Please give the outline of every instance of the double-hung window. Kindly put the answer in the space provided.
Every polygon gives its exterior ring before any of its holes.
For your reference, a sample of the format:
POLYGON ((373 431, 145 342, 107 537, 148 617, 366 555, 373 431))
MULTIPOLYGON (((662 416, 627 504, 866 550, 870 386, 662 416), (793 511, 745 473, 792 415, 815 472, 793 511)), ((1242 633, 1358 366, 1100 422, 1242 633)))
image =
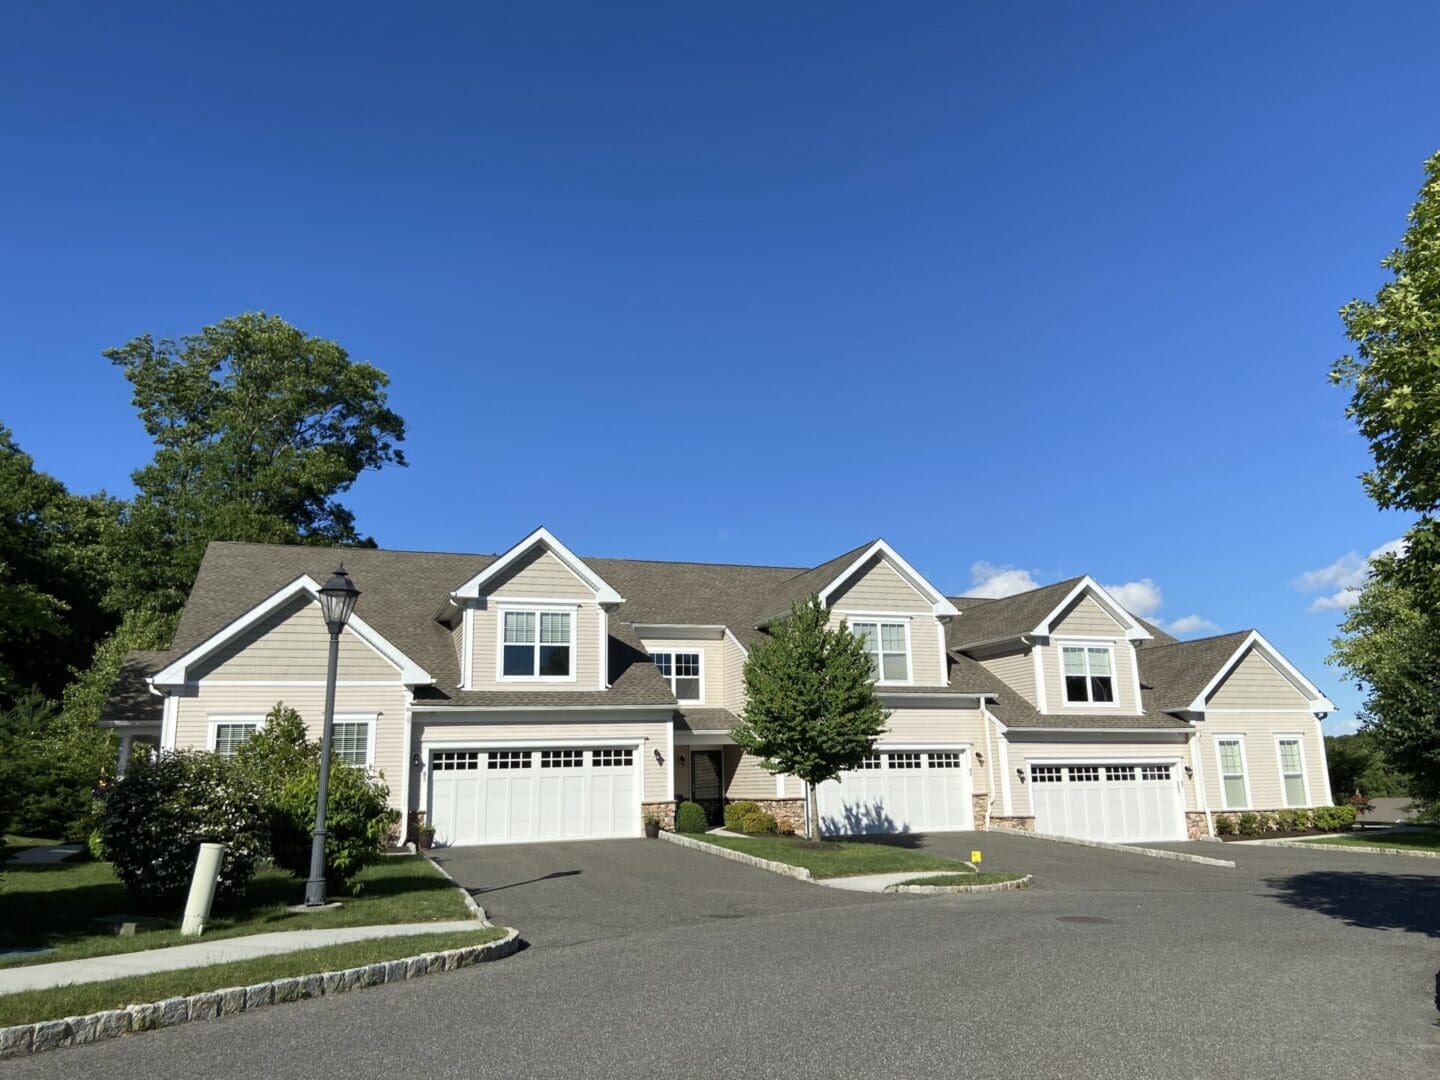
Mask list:
POLYGON ((502 613, 503 630, 502 677, 507 678, 542 678, 567 679, 573 676, 574 626, 573 613, 568 611, 507 610, 502 613))
POLYGON ((1248 804, 1248 787, 1245 772, 1245 762, 1242 741, 1236 737, 1226 738, 1217 739, 1217 749, 1224 807, 1228 809, 1245 809, 1248 804))
POLYGON ((909 681, 910 671, 908 623, 858 619, 850 622, 851 632, 861 640, 863 648, 869 657, 876 680, 881 683, 904 683, 909 681))
POLYGON ((238 748, 258 731, 260 724, 256 721, 216 722, 214 729, 213 751, 221 758, 227 760, 233 757, 238 748))
POLYGON ((694 703, 702 700, 702 658, 699 652, 677 652, 653 652, 652 659, 663 678, 668 682, 677 701, 694 703))
POLYGON ((371 725, 369 721, 334 720, 332 730, 332 751, 334 755, 354 766, 365 768, 370 765, 370 733, 371 725))
POLYGON ((1063 667, 1065 704, 1111 704, 1115 702, 1115 694, 1112 651, 1110 646, 1091 646, 1065 645, 1061 647, 1063 667))
POLYGON ((1307 805, 1305 776, 1301 743, 1300 738, 1283 736, 1277 739, 1277 750, 1284 792, 1285 805, 1289 807, 1301 807, 1307 805))

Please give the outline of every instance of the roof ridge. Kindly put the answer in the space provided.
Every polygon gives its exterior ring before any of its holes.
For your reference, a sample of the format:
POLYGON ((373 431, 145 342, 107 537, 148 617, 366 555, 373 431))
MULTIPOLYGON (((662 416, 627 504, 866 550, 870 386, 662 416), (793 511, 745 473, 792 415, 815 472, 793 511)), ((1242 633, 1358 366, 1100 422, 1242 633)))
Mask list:
POLYGON ((1080 574, 1069 578, 1043 585, 1038 585, 1032 588, 998 597, 963 596, 951 597, 952 600, 963 600, 991 602, 998 602, 1026 597, 1045 590, 1067 585, 1072 585, 1087 578, 1089 574, 1080 574))
POLYGON ((813 573, 829 565, 843 560, 852 556, 857 556, 883 540, 883 537, 875 537, 847 551, 840 553, 812 566, 805 568, 785 580, 790 581, 807 574, 813 573))
POLYGON ((1244 635, 1256 632, 1254 628, 1240 630, 1211 635, 1207 637, 1173 641, 1147 646, 1141 651, 1143 653, 1152 653, 1160 649, 1178 646, 1199 644, 1216 641, 1223 638, 1244 635))

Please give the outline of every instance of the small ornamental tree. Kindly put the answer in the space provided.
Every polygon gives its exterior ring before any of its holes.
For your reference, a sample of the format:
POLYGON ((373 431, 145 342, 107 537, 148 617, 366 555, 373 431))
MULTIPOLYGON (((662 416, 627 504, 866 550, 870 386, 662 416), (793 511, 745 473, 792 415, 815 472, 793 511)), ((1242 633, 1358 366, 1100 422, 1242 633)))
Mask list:
POLYGON ((885 728, 889 716, 874 692, 872 665, 860 642, 843 622, 832 628, 817 596, 813 596, 793 604, 789 617, 771 624, 769 636, 752 649, 743 673, 748 699, 740 722, 731 733, 736 743, 757 758, 769 772, 794 775, 806 785, 808 836, 820 840, 816 786, 858 766, 885 728))

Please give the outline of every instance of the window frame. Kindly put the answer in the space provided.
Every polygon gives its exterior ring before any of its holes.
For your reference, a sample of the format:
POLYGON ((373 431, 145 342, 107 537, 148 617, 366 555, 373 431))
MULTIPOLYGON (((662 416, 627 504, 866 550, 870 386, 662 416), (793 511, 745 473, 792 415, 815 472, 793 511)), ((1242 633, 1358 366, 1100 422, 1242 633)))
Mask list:
MULTIPOLYGON (((265 716, 261 714, 213 714, 208 717, 207 750, 220 756, 218 748, 218 732, 221 727, 248 725, 252 727, 251 738, 265 725, 265 716)), ((233 749, 229 755, 220 759, 228 761, 234 756, 233 749)))
POLYGON ((670 656, 671 675, 666 676, 656 664, 656 670, 669 686, 678 703, 695 705, 705 703, 705 653, 703 649, 690 647, 680 648, 673 647, 648 650, 648 655, 653 665, 656 656, 670 656), (695 698, 681 698, 676 689, 676 681, 679 677, 675 672, 675 657, 682 654, 696 656, 698 663, 699 696, 695 698))
POLYGON ((1279 776, 1281 796, 1286 808, 1308 807, 1312 805, 1307 765, 1305 759, 1304 741, 1303 736, 1297 733, 1275 733, 1274 738, 1276 765, 1279 776), (1281 743, 1292 742, 1296 744, 1299 754, 1299 772, 1304 802, 1296 804, 1289 802, 1286 786, 1287 777, 1281 752, 1281 743))
POLYGON ((914 686, 914 660, 911 627, 912 619, 910 615, 886 613, 847 612, 841 614, 850 633, 859 638, 855 631, 856 624, 874 625, 879 648, 874 686, 914 686), (902 680, 883 678, 883 660, 886 655, 900 655, 883 649, 883 626, 900 626, 904 635, 904 654, 906 662, 906 677, 902 680))
MULTIPOLYGON (((578 679, 579 648, 578 648, 580 605, 559 601, 552 603, 501 603, 496 605, 496 683, 575 683, 578 679), (539 675, 542 615, 567 615, 569 624, 570 671, 567 675, 539 675), (535 640, 531 643, 510 643, 511 646, 525 644, 531 645, 533 662, 532 669, 537 674, 523 675, 510 675, 505 673, 505 615, 522 612, 535 614, 535 640)), ((546 644, 555 645, 561 643, 551 642, 546 644)))
POLYGON ((1249 779, 1248 756, 1246 750, 1244 734, 1239 733, 1216 733, 1214 737, 1215 760, 1219 799, 1222 811, 1249 811, 1253 806, 1253 797, 1249 779), (1221 754, 1221 744, 1235 742, 1240 750, 1241 776, 1245 792, 1245 801, 1243 806, 1226 806, 1225 783, 1226 775, 1221 754))
MULTIPOLYGON (((363 725, 366 729, 366 754, 364 763, 356 766, 373 771, 374 765, 376 729, 376 716, 372 714, 336 714, 333 718, 333 724, 344 724, 363 725)), ((332 741, 332 754, 334 749, 332 741)))
POLYGON ((1116 643, 1108 639, 1065 638, 1055 639, 1056 661, 1059 666, 1059 682, 1063 707, 1096 710, 1118 710, 1122 708, 1120 697, 1120 676, 1117 663, 1116 643), (1084 650, 1086 665, 1086 683, 1087 695, 1092 693, 1091 679, 1099 677, 1091 674, 1089 668, 1089 649, 1103 649, 1109 653, 1110 678, 1113 698, 1108 702, 1099 702, 1091 700, 1072 700, 1069 695, 1064 656, 1067 648, 1084 650))

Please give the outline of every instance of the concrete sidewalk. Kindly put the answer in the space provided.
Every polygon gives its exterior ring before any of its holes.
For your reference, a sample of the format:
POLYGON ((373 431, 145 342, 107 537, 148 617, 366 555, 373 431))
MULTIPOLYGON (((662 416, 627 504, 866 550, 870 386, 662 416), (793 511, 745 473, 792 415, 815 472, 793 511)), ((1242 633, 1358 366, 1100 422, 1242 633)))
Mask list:
POLYGON ((432 933, 448 933, 487 929, 486 925, 474 919, 423 923, 380 925, 265 933, 193 944, 6 969, 0 969, 0 994, 100 981, 242 960, 364 940, 432 933))
POLYGON ((77 843, 23 848, 17 850, 8 860, 11 865, 58 865, 82 851, 82 845, 77 843))
MULTIPOLYGON (((971 872, 964 870, 949 871, 945 870, 920 870, 897 873, 887 873, 851 876, 835 878, 812 878, 814 884, 848 891, 881 893, 891 885, 953 873, 959 877, 971 872)), ((961 880, 956 884, 964 884, 961 880)))

